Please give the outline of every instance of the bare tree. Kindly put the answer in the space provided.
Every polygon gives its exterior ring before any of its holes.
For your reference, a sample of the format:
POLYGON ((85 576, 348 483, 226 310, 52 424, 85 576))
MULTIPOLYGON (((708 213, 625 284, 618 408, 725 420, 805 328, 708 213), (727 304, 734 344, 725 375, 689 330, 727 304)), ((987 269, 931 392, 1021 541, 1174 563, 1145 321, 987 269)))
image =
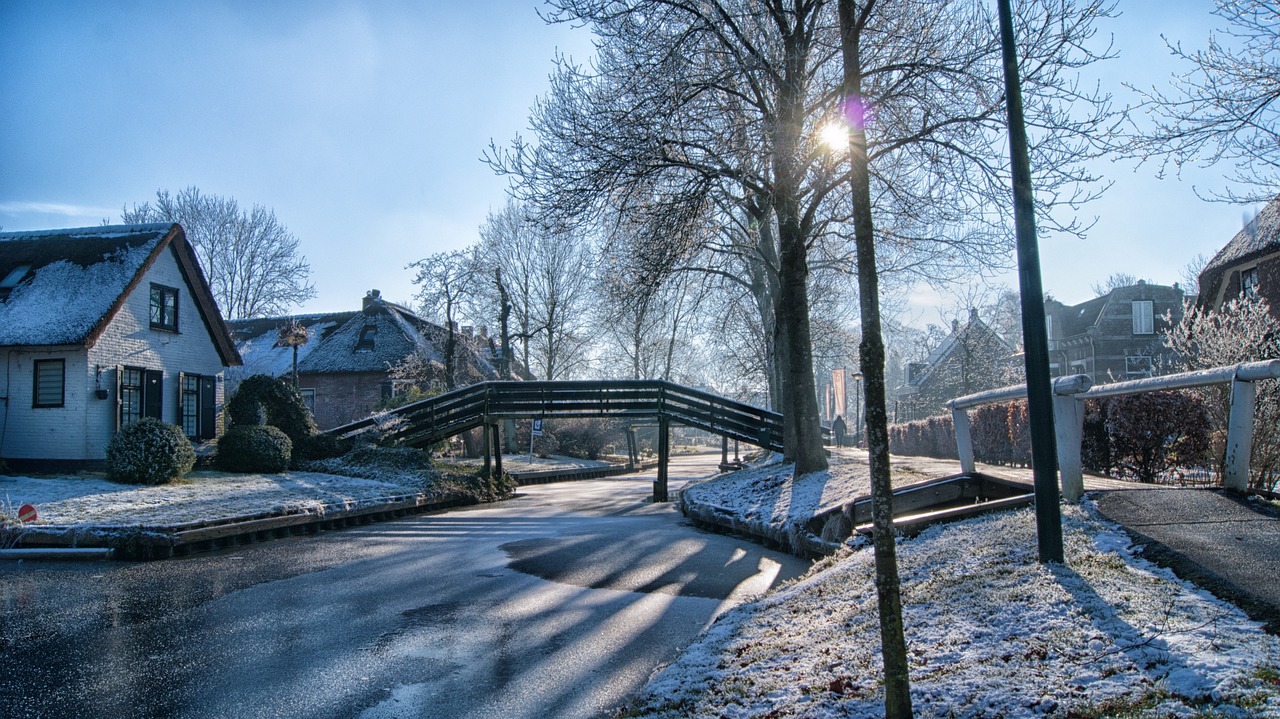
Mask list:
POLYGON ((1114 290, 1134 285, 1138 283, 1139 279, 1134 275, 1122 272, 1112 273, 1105 281, 1098 283, 1092 283, 1091 288, 1095 295, 1100 297, 1108 294, 1114 290))
MULTIPOLYGON (((1008 254, 1006 161, 994 134, 1003 125, 996 59, 999 54, 988 13, 971 1, 866 3, 875 8, 861 34, 868 90, 855 107, 839 101, 835 4, 824 0, 677 2, 670 0, 557 0, 553 20, 588 23, 600 38, 600 56, 590 71, 562 62, 548 97, 534 108, 532 122, 540 143, 492 153, 496 169, 519 176, 518 192, 545 213, 570 220, 599 219, 606 207, 643 215, 654 226, 651 258, 655 268, 725 273, 750 284, 762 311, 783 412, 787 455, 801 473, 825 467, 818 430, 808 286, 816 262, 850 255, 835 221, 849 216, 849 200, 833 190, 847 179, 847 170, 818 141, 821 127, 849 110, 875 121, 866 147, 872 162, 873 203, 882 213, 882 271, 934 272, 987 261, 997 252, 1008 254), (697 260, 704 248, 746 261, 746 268, 697 260), (719 242, 696 230, 710 220, 727 228, 719 242)), ((1050 206, 1087 200, 1090 177, 1079 162, 1100 150, 1091 139, 1108 120, 1106 100, 1077 89, 1071 71, 1098 58, 1083 49, 1104 2, 1074 6, 1043 0, 1024 12, 1031 101, 1045 130, 1036 148, 1046 227, 1051 225, 1050 206)))
POLYGON ((1199 277, 1209 263, 1211 258, 1202 253, 1198 253, 1182 268, 1181 277, 1184 293, 1188 295, 1198 295, 1200 290, 1199 285, 1199 277))
POLYGON ((472 293, 476 280, 468 252, 454 251, 436 254, 408 265, 409 268, 417 268, 417 274, 412 282, 420 287, 417 297, 425 313, 441 319, 447 331, 444 352, 444 383, 447 390, 453 390, 458 382, 458 327, 464 299, 472 293))
POLYGON ((514 319, 512 338, 521 344, 523 364, 528 370, 545 379, 563 379, 583 370, 586 365, 588 339, 585 330, 593 272, 589 247, 579 235, 564 229, 548 228, 527 215, 519 204, 510 203, 502 211, 490 214, 480 231, 481 241, 473 248, 472 272, 487 278, 476 285, 482 304, 475 312, 501 320, 502 307, 510 306, 508 318, 514 319), (501 283, 494 282, 495 273, 500 273, 501 283))
POLYGON ((213 295, 226 318, 235 319, 279 315, 315 296, 314 286, 309 283, 310 267, 298 251, 299 241, 276 217, 273 210, 256 204, 247 212, 241 210, 235 199, 202 193, 192 186, 173 194, 166 190, 158 190, 155 205, 148 202, 121 210, 124 223, 175 222, 181 224, 208 278, 213 295))
POLYGON ((1165 41, 1173 55, 1191 66, 1171 77, 1171 89, 1136 89, 1144 99, 1139 105, 1152 119, 1153 126, 1132 135, 1129 153, 1144 160, 1155 159, 1163 176, 1171 163, 1177 172, 1186 164, 1199 162, 1208 167, 1223 162, 1234 165, 1234 174, 1225 179, 1241 187, 1213 194, 1211 199, 1242 203, 1268 202, 1273 199, 1280 184, 1280 35, 1280 5, 1270 0, 1216 0, 1213 14, 1224 23, 1209 35, 1207 49, 1186 51, 1180 42, 1165 41))

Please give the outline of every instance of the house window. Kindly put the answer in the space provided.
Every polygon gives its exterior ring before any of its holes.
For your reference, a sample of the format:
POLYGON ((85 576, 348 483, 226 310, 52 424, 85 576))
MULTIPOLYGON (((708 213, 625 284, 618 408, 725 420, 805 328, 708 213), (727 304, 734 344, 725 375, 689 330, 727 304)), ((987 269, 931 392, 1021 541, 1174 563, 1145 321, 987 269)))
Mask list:
POLYGON ((1132 302, 1132 324, 1133 334, 1138 335, 1154 334, 1154 300, 1136 300, 1132 302))
POLYGON ((373 351, 378 329, 376 325, 367 325, 362 328, 361 333, 355 348, 356 351, 373 351))
POLYGON ((120 367, 118 371, 119 427, 123 427, 138 421, 143 417, 161 418, 162 404, 163 372, 134 367, 120 367))
POLYGON ((1126 356, 1126 375, 1132 377, 1149 377, 1153 375, 1152 358, 1149 356, 1126 356))
POLYGON ((178 332, 178 289, 156 284, 152 284, 150 290, 150 328, 155 329, 178 332))
POLYGON ((180 390, 179 401, 179 415, 182 429, 187 437, 197 440, 210 439, 216 436, 216 382, 215 377, 181 373, 179 377, 180 390))
POLYGON ((7 298, 9 294, 13 291, 26 275, 31 265, 23 265, 15 268, 6 275, 0 282, 0 300, 7 298))
POLYGON ((1259 281, 1257 267, 1242 270, 1241 277, 1241 293, 1245 298, 1254 299, 1258 296, 1259 288, 1259 281))
POLYGON ((64 406, 65 374, 65 359, 45 359, 35 361, 34 368, 33 408, 51 408, 64 406))
POLYGON ((315 409, 315 398, 316 394, 314 388, 301 388, 300 393, 305 404, 310 412, 314 415, 315 409))

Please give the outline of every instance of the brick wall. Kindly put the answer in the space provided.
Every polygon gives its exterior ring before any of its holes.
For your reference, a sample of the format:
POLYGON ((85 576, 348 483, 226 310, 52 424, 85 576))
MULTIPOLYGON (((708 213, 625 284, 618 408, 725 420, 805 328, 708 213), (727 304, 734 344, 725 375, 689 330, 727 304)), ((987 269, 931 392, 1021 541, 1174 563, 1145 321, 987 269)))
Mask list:
POLYGON ((347 374, 299 374, 299 387, 308 388, 315 390, 315 420, 320 429, 330 429, 368 416, 375 408, 382 396, 382 384, 388 381, 385 373, 351 373, 347 374))

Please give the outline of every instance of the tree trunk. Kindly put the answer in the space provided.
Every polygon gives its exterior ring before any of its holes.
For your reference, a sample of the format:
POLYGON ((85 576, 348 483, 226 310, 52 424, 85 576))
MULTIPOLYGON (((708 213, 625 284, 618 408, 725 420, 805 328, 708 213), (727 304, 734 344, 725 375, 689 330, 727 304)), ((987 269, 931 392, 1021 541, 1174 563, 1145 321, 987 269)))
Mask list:
POLYGON ((808 295, 807 233, 800 212, 800 187, 807 169, 800 163, 805 104, 806 50, 799 38, 806 31, 801 22, 786 38, 786 77, 781 81, 777 101, 777 120, 773 133, 774 204, 780 243, 779 272, 779 290, 775 307, 779 356, 783 359, 785 383, 782 389, 785 460, 795 462, 794 476, 826 469, 828 465, 823 446, 813 370, 808 295))
POLYGON ((848 114, 854 114, 849 143, 852 196, 862 332, 860 347, 860 365, 864 380, 865 427, 870 465, 876 575, 886 701, 885 711, 887 719, 906 719, 912 716, 909 677, 901 605, 900 581, 897 567, 886 408, 885 350, 882 336, 866 137, 855 107, 860 104, 862 76, 854 0, 838 0, 843 67, 842 97, 848 114))

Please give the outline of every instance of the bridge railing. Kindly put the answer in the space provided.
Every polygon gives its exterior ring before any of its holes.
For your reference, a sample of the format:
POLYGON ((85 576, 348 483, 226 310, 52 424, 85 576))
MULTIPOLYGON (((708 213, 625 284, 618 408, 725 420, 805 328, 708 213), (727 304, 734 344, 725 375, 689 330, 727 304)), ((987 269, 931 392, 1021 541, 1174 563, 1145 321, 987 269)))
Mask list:
POLYGON ((782 417, 776 413, 723 397, 660 380, 607 380, 585 381, 484 382, 425 399, 330 430, 335 437, 349 437, 380 427, 389 427, 386 438, 412 446, 425 446, 470 429, 506 419, 573 417, 670 420, 776 451, 782 451, 782 417))
MULTIPOLYGON (((1053 381, 1053 407, 1059 470, 1063 497, 1073 502, 1083 496, 1083 475, 1081 452, 1085 400, 1157 391, 1185 389, 1231 383, 1231 399, 1228 421, 1223 487, 1240 491, 1247 489, 1254 425, 1254 407, 1257 381, 1280 378, 1280 360, 1268 360, 1095 386, 1085 374, 1058 378, 1053 381)), ((947 404, 952 414, 962 471, 969 474, 975 471, 975 459, 967 411, 974 407, 995 402, 1004 402, 1026 397, 1026 385, 1019 385, 969 395, 951 400, 947 404)))

